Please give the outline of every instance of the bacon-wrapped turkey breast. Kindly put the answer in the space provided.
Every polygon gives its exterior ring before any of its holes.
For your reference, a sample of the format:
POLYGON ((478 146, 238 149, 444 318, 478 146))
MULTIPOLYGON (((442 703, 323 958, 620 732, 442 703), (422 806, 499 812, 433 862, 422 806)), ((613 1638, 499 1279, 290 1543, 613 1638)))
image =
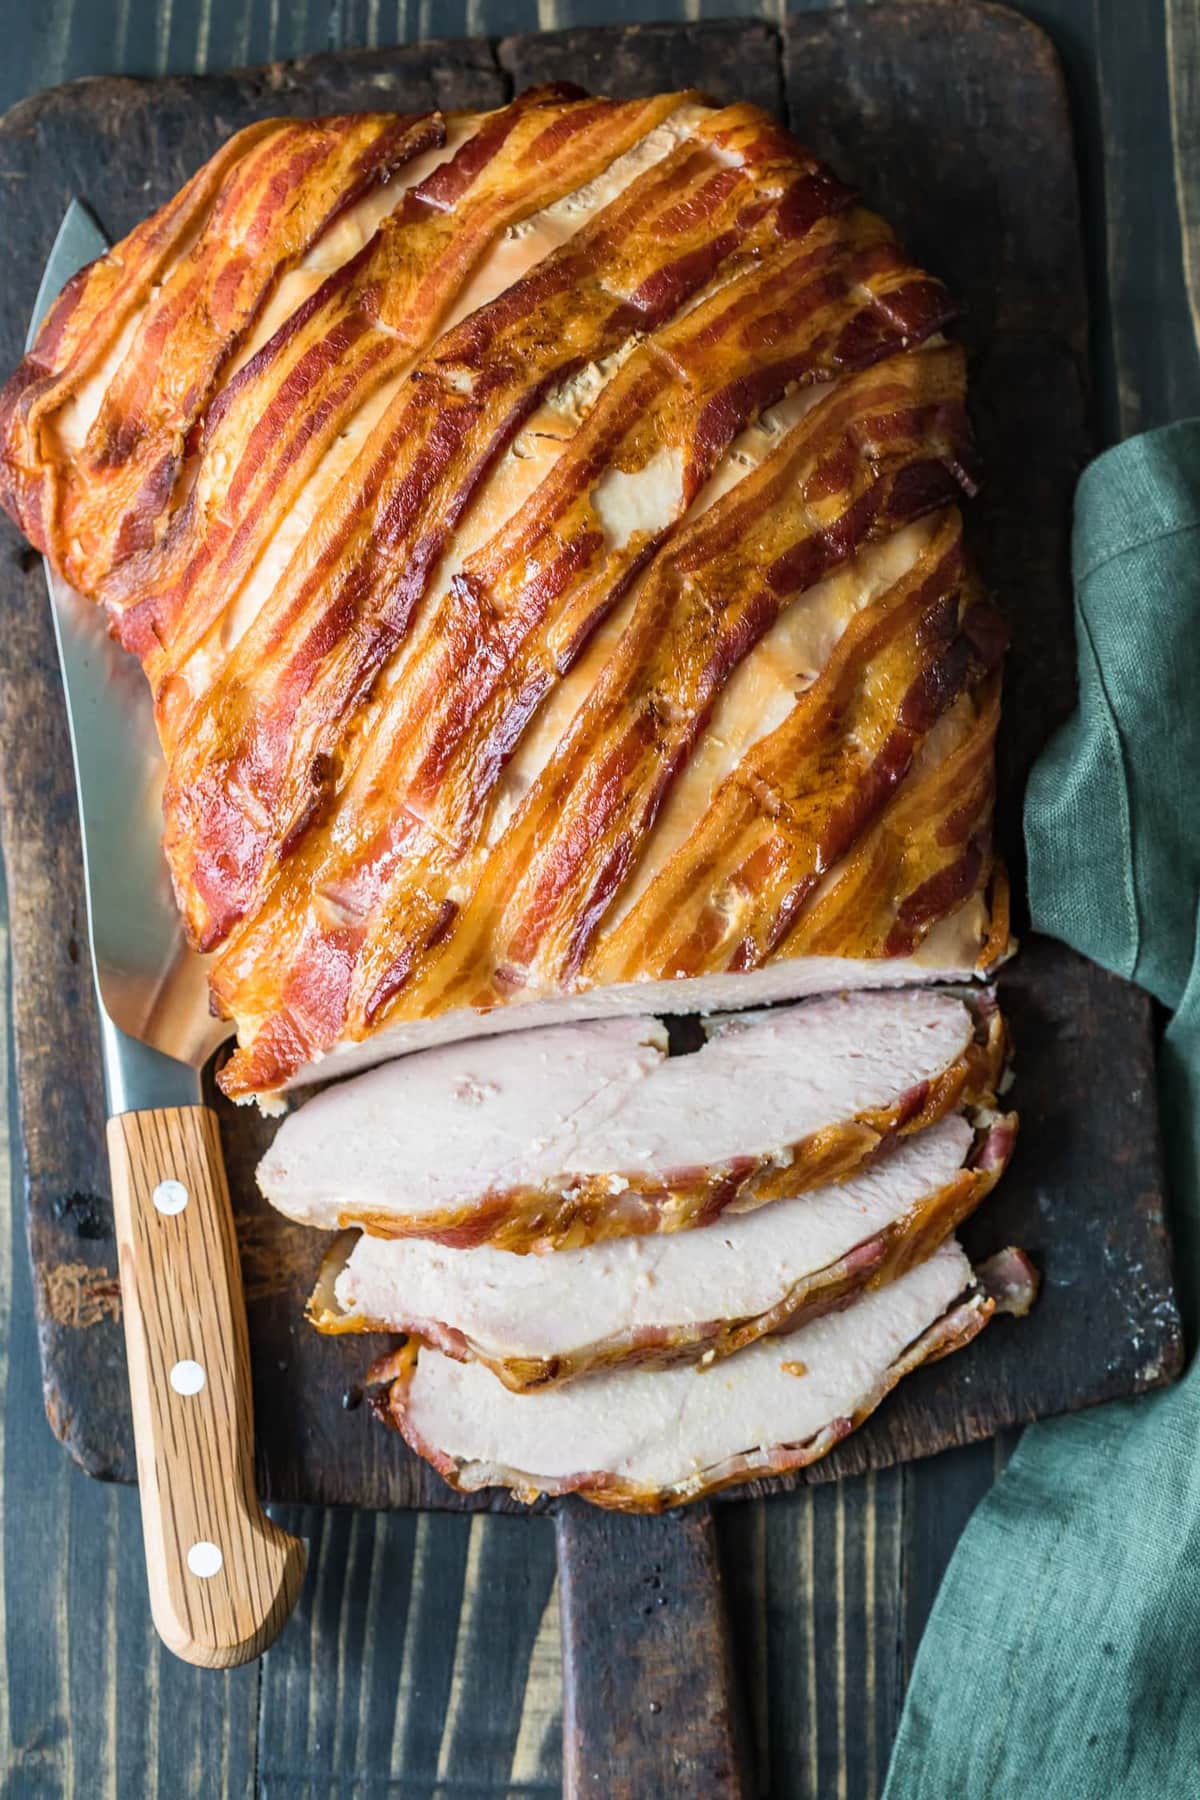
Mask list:
POLYGON ((398 1327, 415 1335, 385 1366, 379 1411, 451 1480, 651 1509, 822 1456, 908 1371, 1032 1299, 1033 1273, 1016 1251, 975 1274, 950 1234, 1005 1166, 1016 1122, 994 1106, 1006 1040, 984 977, 1010 952, 1006 886, 991 837, 1003 625, 965 556, 958 501, 976 488, 962 351, 943 336, 953 304, 859 200, 767 114, 683 92, 618 103, 554 85, 490 113, 260 121, 230 140, 167 205, 66 286, 0 397, 0 500, 62 575, 93 600, 149 678, 166 764, 164 844, 182 914, 238 1045, 218 1077, 229 1096, 272 1104, 293 1084, 418 1052, 318 1096, 284 1124, 259 1174, 266 1195, 294 1219, 366 1233, 332 1251, 310 1312, 326 1330, 398 1327), (707 1014, 703 1048, 671 1058, 661 1015, 707 1014))
POLYGON ((621 103, 548 87, 489 115, 265 120, 234 137, 169 204, 66 287, 0 399, 0 497, 33 541, 106 615, 151 680, 168 769, 165 842, 181 907, 239 1043, 220 1079, 234 1097, 268 1097, 314 1072, 491 1029, 624 1013, 690 1012, 986 971, 1007 952, 1007 914, 990 833, 1002 626, 964 558, 956 500, 975 486, 961 352, 940 335, 953 310, 944 290, 812 155, 761 111, 681 93, 621 103))

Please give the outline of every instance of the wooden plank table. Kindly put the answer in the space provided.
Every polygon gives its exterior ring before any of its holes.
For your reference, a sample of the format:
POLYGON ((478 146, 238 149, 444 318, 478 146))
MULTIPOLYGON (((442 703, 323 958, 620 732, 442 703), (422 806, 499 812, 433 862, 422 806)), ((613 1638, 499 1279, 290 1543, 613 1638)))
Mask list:
MULTIPOLYGON (((298 1619, 257 1670, 202 1677, 159 1651, 148 1623, 135 1497, 87 1483, 64 1459, 42 1422, 22 1221, 15 1207, 0 1250, 0 1346, 6 1395, 3 1471, 4 1583, 0 1620, 0 1763, 15 1794, 215 1794, 500 1796, 559 1791, 559 1647, 550 1522, 316 1511, 287 1519, 311 1540, 313 1568, 298 1619)), ((878 1789, 916 1640, 956 1534, 1007 1453, 998 1443, 722 1517, 764 1786, 774 1795, 874 1794, 878 1789)), ((1200 20, 1186 0, 1153 0, 1097 18, 1085 0, 1046 0, 1029 10, 1052 29, 1066 62, 1081 140, 1093 303, 1098 437, 1104 441, 1200 408, 1193 233, 1190 263, 1182 249, 1200 192, 1177 121, 1197 66, 1200 20)), ((507 4, 502 0, 396 9, 385 0, 329 5, 208 0, 67 0, 7 21, 0 105, 74 74, 215 68, 323 48, 558 26, 697 10, 658 4, 507 4)))

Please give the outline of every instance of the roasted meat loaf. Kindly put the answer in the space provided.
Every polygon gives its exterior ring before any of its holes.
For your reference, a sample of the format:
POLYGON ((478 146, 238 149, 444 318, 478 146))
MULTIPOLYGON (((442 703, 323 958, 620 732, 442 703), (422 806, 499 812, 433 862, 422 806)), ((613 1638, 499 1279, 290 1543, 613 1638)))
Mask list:
POLYGON ((996 1106, 1006 1035, 984 977, 1010 952, 1006 887, 990 838, 1004 628, 965 557, 957 501, 976 487, 962 352, 943 337, 952 302, 838 180, 763 112, 682 92, 621 103, 557 85, 487 115, 264 120, 231 139, 166 206, 66 287, 0 398, 0 499, 62 575, 95 601, 149 677, 166 761, 165 845, 183 918, 239 1043, 219 1076, 227 1094, 273 1106, 291 1085, 414 1053, 319 1095, 284 1124, 259 1173, 264 1192, 293 1219, 362 1231, 334 1244, 309 1311, 327 1331, 385 1326, 414 1334, 378 1371, 378 1410, 458 1486, 583 1493, 605 1505, 653 1508, 822 1456, 911 1368, 970 1339, 997 1308, 1028 1305, 1033 1274, 1015 1251, 975 1274, 950 1235, 1005 1167, 1016 1123, 996 1106), (703 1045, 672 1057, 660 1015, 708 1014, 703 1045))
POLYGON ((66 287, 0 399, 0 498, 40 550, 106 614, 150 677, 168 769, 165 841, 180 904, 239 1042, 221 1083, 243 1099, 405 1049, 492 1030, 620 1013, 692 1012, 987 971, 1009 947, 1003 880, 992 854, 993 751, 1003 630, 964 558, 956 499, 975 485, 961 351, 940 336, 953 306, 876 217, 767 115, 683 93, 620 103, 550 87, 484 117, 379 115, 258 122, 231 140, 165 207, 66 287))

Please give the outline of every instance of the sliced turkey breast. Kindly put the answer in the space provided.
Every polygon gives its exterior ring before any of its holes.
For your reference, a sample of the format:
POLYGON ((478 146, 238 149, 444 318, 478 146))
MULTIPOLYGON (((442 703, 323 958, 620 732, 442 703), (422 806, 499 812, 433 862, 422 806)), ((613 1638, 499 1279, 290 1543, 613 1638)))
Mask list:
POLYGON ((1007 1162, 1015 1134, 1015 1117, 992 1118, 982 1130, 960 1114, 949 1116, 844 1181, 694 1230, 661 1237, 628 1237, 534 1258, 491 1248, 453 1249, 425 1240, 342 1235, 325 1260, 308 1315, 323 1332, 394 1330, 418 1336, 454 1358, 484 1362, 513 1391, 530 1390, 601 1367, 635 1362, 663 1366, 671 1362, 728 1355, 763 1336, 786 1332, 899 1276, 929 1255, 989 1192, 1007 1162))
POLYGON ((914 1132, 966 1101, 989 1101, 1002 1063, 1005 1031, 993 1004, 940 991, 912 990, 845 995, 709 1022, 707 1043, 694 1055, 668 1058, 665 1031, 656 1020, 612 1020, 512 1034, 415 1054, 322 1092, 285 1121, 257 1174, 265 1197, 296 1221, 332 1229, 360 1223, 376 1236, 423 1236, 457 1246, 487 1243, 518 1250, 566 1248, 610 1237, 673 1231, 804 1191, 852 1170, 894 1135, 914 1132))
MULTIPOLYGON (((934 925, 911 955, 874 955, 860 959, 825 953, 789 955, 747 972, 606 984, 552 997, 514 996, 510 1003, 487 1010, 457 1006, 422 1019, 391 1023, 364 1041, 345 1039, 276 1090, 262 1091, 255 1096, 261 1111, 271 1116, 287 1109, 283 1090, 304 1090, 315 1082, 339 1079, 391 1059, 469 1039, 615 1017, 701 1015, 763 1007, 851 990, 873 990, 938 983, 965 985, 978 979, 977 946, 989 932, 988 910, 977 896, 934 925)), ((1007 893, 999 868, 991 904, 991 919, 1003 918, 1003 932, 990 938, 978 965, 991 970, 1007 957, 1007 893)), ((844 928, 848 915, 860 921, 884 901, 880 891, 846 909, 839 882, 828 898, 837 905, 833 936, 844 928)))
POLYGON ((377 1409, 452 1485, 467 1492, 494 1485, 510 1486, 521 1499, 576 1491, 601 1506, 652 1512, 758 1476, 785 1473, 817 1460, 867 1417, 905 1373, 970 1341, 998 1308, 1025 1312, 1035 1293, 1036 1276, 1020 1252, 1002 1252, 994 1294, 990 1264, 976 1276, 953 1239, 897 1281, 782 1338, 765 1338, 716 1366, 689 1364, 659 1370, 619 1369, 534 1394, 513 1394, 481 1363, 461 1363, 414 1342, 376 1368, 389 1385, 377 1409))

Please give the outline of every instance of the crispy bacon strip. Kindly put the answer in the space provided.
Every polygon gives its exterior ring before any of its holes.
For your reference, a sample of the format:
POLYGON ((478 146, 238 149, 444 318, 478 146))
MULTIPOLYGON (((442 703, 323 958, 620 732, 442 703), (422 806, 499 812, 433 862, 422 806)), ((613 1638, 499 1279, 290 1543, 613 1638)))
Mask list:
MULTIPOLYGON (((77 455, 57 444, 62 484, 49 545, 56 562, 80 590, 90 592, 117 561, 152 541, 175 489, 187 434, 204 412, 220 369, 252 323, 282 273, 296 263, 334 218, 412 157, 444 140, 442 115, 360 114, 320 120, 280 122, 250 143, 220 183, 198 236, 156 283, 77 455)), ((114 312, 95 322, 108 344, 114 343, 114 312)), ((51 416, 44 404, 37 415, 45 451, 51 416)), ((29 360, 40 365, 47 332, 42 332, 29 360)), ((71 392, 71 383, 60 375, 56 390, 60 400, 71 392)))
MULTIPOLYGON (((645 845, 668 785, 686 758, 717 692, 781 608, 865 541, 948 499, 966 475, 970 436, 962 404, 962 353, 948 348, 892 360, 843 384, 790 433, 773 456, 689 526, 654 564, 621 644, 494 852, 463 914, 416 883, 398 885, 395 900, 364 929, 352 896, 339 889, 308 917, 304 941, 292 956, 265 958, 254 926, 213 971, 214 992, 229 1009, 256 1024, 221 1075, 230 1094, 273 1087, 342 1035, 364 1033, 407 994, 418 1017, 449 1004, 495 1004, 518 963, 538 955, 540 971, 577 967, 620 881, 645 845)), ((401 810, 386 848, 367 842, 367 880, 374 855, 391 856, 418 822, 401 810)))
POLYGON ((602 101, 567 101, 553 88, 534 90, 488 118, 454 155, 405 196, 360 252, 327 279, 230 381, 209 413, 192 491, 154 554, 125 563, 102 588, 124 642, 142 656, 157 695, 163 740, 170 748, 224 660, 223 624, 259 558, 340 435, 372 396, 399 376, 431 341, 467 280, 502 232, 596 175, 671 113, 685 96, 671 95, 620 105, 602 101))
POLYGON ((335 904, 340 925, 367 917, 400 882, 410 895, 409 934, 418 929, 422 896, 427 930, 438 915, 461 858, 478 837, 507 760, 542 703, 705 482, 732 437, 793 381, 829 377, 902 348, 943 324, 950 304, 941 286, 909 268, 878 221, 863 213, 845 222, 825 220, 801 249, 768 261, 650 340, 626 362, 542 483, 509 524, 464 565, 363 747, 364 762, 342 789, 329 829, 314 828, 288 857, 248 932, 231 944, 222 969, 257 963, 268 941, 277 955, 302 935, 311 894, 335 904), (672 517, 621 542, 604 531, 593 492, 612 469, 633 479, 665 450, 677 450, 683 474, 672 517))
POLYGON ((41 553, 61 559, 56 530, 57 505, 64 472, 43 431, 105 360, 141 304, 201 230, 222 185, 259 143, 285 129, 285 121, 267 120, 252 124, 229 140, 173 198, 105 255, 76 273, 65 286, 39 330, 33 346, 0 393, 0 501, 41 553))
MULTIPOLYGON (((845 856, 902 785, 922 742, 956 697, 995 666, 1004 645, 1003 627, 965 565, 958 512, 950 512, 912 570, 848 626, 825 668, 782 725, 752 747, 719 790, 690 837, 616 931, 606 937, 586 966, 592 979, 614 981, 648 976, 664 978, 760 966, 779 946, 827 872, 845 856)), ((948 909, 965 897, 947 892, 948 909)))
POLYGON ((911 953, 935 923, 974 894, 982 894, 993 874, 991 824, 994 801, 994 747, 999 718, 999 678, 996 674, 984 683, 977 697, 965 696, 952 711, 964 735, 942 760, 914 770, 900 797, 846 860, 832 888, 802 915, 782 946, 785 955, 898 956, 911 953))
POLYGON ((525 506, 455 577, 430 632, 426 653, 408 667, 372 749, 373 763, 406 771, 393 790, 418 817, 429 818, 461 848, 521 731, 554 683, 573 665, 592 634, 689 507, 736 435, 795 384, 829 380, 904 349, 945 324, 951 308, 945 289, 909 266, 884 227, 870 214, 824 220, 802 247, 752 270, 695 311, 650 338, 612 379, 579 431, 525 506), (671 509, 662 522, 641 524, 623 540, 605 525, 595 493, 615 477, 632 485, 659 458, 676 455, 681 475, 671 509))
POLYGON ((606 911, 640 854, 670 785, 685 762, 722 687, 784 607, 864 543, 949 500, 964 480, 970 436, 962 404, 963 364, 957 348, 893 360, 844 384, 791 432, 776 453, 699 519, 655 565, 620 645, 495 852, 471 907, 500 983, 520 984, 535 964, 541 977, 567 982, 581 969, 606 911))
POLYGON ((689 971, 720 976, 794 956, 904 957, 953 914, 954 962, 1005 953, 1008 915, 991 848, 993 686, 975 687, 1000 656, 1000 634, 963 579, 951 606, 858 620, 830 669, 793 705, 763 633, 830 569, 847 570, 813 605, 857 591, 856 552, 973 485, 958 352, 914 349, 951 315, 944 289, 905 260, 888 230, 765 113, 679 94, 619 104, 563 87, 535 90, 480 120, 378 116, 258 123, 230 141, 168 205, 67 286, 0 400, 0 499, 63 571, 100 601, 149 674, 169 768, 167 851, 194 941, 221 948, 213 994, 237 1019, 242 1048, 223 1076, 233 1094, 276 1090, 333 1047, 387 1025, 689 971), (724 491, 743 454, 737 435, 806 382, 830 388, 770 459, 724 491), (765 678, 771 735, 755 743, 741 697, 765 678), (737 731, 689 770, 719 704, 737 731))
POLYGON ((499 298, 447 333, 405 383, 354 466, 336 510, 307 556, 300 555, 191 719, 166 796, 168 855, 200 947, 213 947, 252 903, 266 858, 284 848, 311 803, 313 769, 323 770, 379 672, 406 634, 431 572, 483 475, 543 396, 586 364, 665 322, 734 259, 743 263, 776 242, 791 222, 795 190, 807 180, 773 135, 764 139, 754 110, 733 108, 705 124, 499 298))

